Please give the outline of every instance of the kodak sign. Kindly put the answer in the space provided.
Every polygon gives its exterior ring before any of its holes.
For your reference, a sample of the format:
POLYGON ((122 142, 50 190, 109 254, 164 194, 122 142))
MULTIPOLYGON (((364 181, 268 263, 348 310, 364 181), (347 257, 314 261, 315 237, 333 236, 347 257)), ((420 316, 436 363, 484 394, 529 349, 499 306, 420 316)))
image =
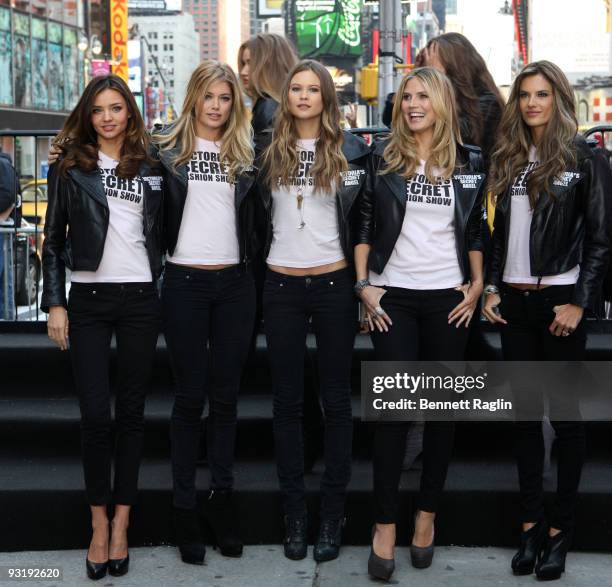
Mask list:
POLYGON ((127 82, 128 76, 128 0, 110 0, 110 21, 111 43, 111 50, 112 58, 115 63, 113 66, 113 73, 121 77, 127 82))

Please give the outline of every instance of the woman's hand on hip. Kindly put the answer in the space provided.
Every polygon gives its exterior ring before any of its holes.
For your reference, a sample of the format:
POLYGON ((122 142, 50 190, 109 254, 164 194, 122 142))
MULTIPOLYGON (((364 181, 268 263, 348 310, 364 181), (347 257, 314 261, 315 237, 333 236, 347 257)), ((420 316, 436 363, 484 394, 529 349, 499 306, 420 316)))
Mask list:
POLYGON ((487 294, 485 298, 485 303, 482 309, 482 314, 490 323, 494 324, 496 323, 507 324, 507 321, 503 319, 500 312, 498 307, 501 301, 501 298, 499 294, 487 294))
POLYGON ((465 298, 448 314, 448 325, 456 321, 455 325, 457 328, 463 324, 467 328, 470 323, 478 301, 483 291, 483 286, 481 282, 461 285, 455 289, 461 291, 465 298))
POLYGON ((568 336, 575 331, 583 316, 584 310, 582 307, 572 304, 565 304, 553 307, 553 311, 555 312, 555 318, 549 327, 550 333, 555 336, 568 336))
POLYGON ((364 306, 366 318, 370 331, 373 331, 375 326, 381 332, 387 332, 392 323, 390 318, 380 305, 380 300, 387 293, 385 289, 375 286, 370 285, 362 289, 359 296, 364 306))
POLYGON ((69 323, 66 309, 62 306, 52 306, 49 310, 49 316, 47 324, 48 336, 52 340, 59 346, 61 350, 67 350, 68 346, 68 341, 69 323))

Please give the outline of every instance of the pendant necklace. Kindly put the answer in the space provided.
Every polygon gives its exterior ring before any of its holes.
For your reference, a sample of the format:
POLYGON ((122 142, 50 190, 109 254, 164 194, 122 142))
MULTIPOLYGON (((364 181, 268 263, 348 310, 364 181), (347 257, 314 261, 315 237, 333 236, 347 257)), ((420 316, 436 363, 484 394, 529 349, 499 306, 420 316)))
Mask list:
POLYGON ((300 186, 297 190, 297 207, 299 215, 300 222, 297 228, 300 230, 304 228, 306 224, 304 220, 304 214, 303 216, 305 202, 304 200, 303 191, 300 186))

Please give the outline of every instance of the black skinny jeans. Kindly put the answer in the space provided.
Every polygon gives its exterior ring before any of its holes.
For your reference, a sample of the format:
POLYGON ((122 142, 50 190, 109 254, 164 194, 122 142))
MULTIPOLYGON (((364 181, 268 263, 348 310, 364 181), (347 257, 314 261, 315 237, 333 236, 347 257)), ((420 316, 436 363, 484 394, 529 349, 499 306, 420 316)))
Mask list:
POLYGON ((209 414, 207 426, 207 449, 212 489, 231 489, 233 485, 233 471, 237 413, 237 401, 242 371, 248 355, 255 317, 255 288, 251 271, 242 265, 216 270, 198 269, 167 263, 162 288, 162 299, 164 330, 175 378, 176 388, 170 431, 175 507, 189 509, 196 508, 196 467, 201 430, 201 418, 207 395, 209 403, 209 414))
POLYGON ((352 423, 350 378, 353 347, 358 324, 357 301, 353 292, 354 272, 347 268, 321 275, 306 277, 289 276, 268 270, 263 293, 264 325, 274 388, 274 432, 278 473, 285 514, 296 518, 306 514, 304 491, 304 458, 302 428, 302 412, 304 397, 304 357, 306 337, 310 318, 317 343, 317 357, 321 399, 325 417, 324 455, 325 469, 321 483, 321 518, 339 519, 343 516, 346 492, 351 473, 352 423))
POLYGON ((87 499, 90 505, 122 504, 131 506, 136 500, 139 469, 144 435, 144 405, 152 368, 160 324, 160 307, 157 292, 152 283, 128 283, 124 284, 104 283, 89 284, 73 283, 70 290, 68 307, 70 352, 76 388, 79 399, 81 419, 82 452, 87 499), (115 408, 114 485, 111 490, 111 465, 113 454, 113 442, 111 414, 111 393, 109 381, 109 361, 111 338, 114 332, 116 338, 117 352, 117 370, 115 408))
MULTIPOLYGON (((428 290, 414 290, 385 286, 387 293, 381 298, 381 305, 393 321, 388 332, 373 331, 372 336, 377 361, 445 360, 450 361, 463 360, 470 329, 448 324, 448 315, 453 308, 464 299, 463 293, 454 289, 428 290)), ((384 524, 397 522, 398 512, 398 488, 405 454, 406 438, 411 422, 379 422, 376 427, 373 456, 375 507, 375 522, 384 524)), ((452 452, 454 436, 454 422, 425 422, 423 441, 423 467, 416 509, 429 512, 436 512, 443 489, 452 452)))
MULTIPOLYGON (((566 337, 556 337, 547 330, 554 319, 553 306, 570 303, 573 286, 551 286, 535 291, 522 291, 505 284, 501 290, 501 302, 499 306, 502 317, 509 323, 501 328, 502 351, 505 360, 522 361, 537 360, 578 361, 583 359, 586 343, 586 330, 584 318, 579 324, 575 332, 566 337)), ((580 421, 555 421, 555 405, 551 403, 550 408, 551 421, 557 436, 556 443, 558 456, 557 491, 550 520, 551 526, 563 530, 572 528, 582 468, 584 463, 586 439, 584 423, 580 421)), ((543 472, 544 446, 541 421, 520 421, 515 423, 515 441, 521 499, 521 522, 536 522, 544 518, 543 472)), ((543 415, 543 400, 541 392, 538 397, 529 398, 531 406, 538 405, 543 415)), ((579 412, 577 398, 575 411, 578 420, 579 412)))

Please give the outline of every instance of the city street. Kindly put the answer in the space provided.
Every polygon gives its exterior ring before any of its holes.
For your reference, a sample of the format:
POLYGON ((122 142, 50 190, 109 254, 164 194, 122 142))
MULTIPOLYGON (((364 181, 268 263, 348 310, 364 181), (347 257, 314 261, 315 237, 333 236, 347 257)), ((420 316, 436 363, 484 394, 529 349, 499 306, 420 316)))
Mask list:
MULTIPOLYGON (((312 559, 309 547, 309 557, 301 561, 291 561, 284 558, 281 547, 274 545, 246 546, 241 559, 225 558, 208 548, 205 566, 186 565, 179 560, 175 549, 170 547, 136 548, 130 551, 130 572, 127 576, 115 578, 108 575, 100 584, 109 587, 165 587, 183 585, 214 587, 371 587, 385 583, 370 579, 367 573, 368 547, 343 547, 340 557, 335 561, 317 564, 312 559)), ((411 568, 407 548, 397 549, 396 570, 390 581, 391 585, 431 587, 523 587, 536 584, 535 576, 517 577, 512 575, 508 564, 514 551, 497 548, 476 548, 443 547, 437 548, 432 568, 421 570, 411 568)), ((0 553, 0 567, 25 565, 62 568, 63 581, 27 581, 32 585, 64 587, 81 587, 85 584, 84 551, 50 551, 42 552, 0 553)), ((559 583, 560 587, 604 586, 610 584, 609 554, 571 553, 567 558, 572 564, 559 583)), ((16 584, 0 581, 0 585, 16 584)))

